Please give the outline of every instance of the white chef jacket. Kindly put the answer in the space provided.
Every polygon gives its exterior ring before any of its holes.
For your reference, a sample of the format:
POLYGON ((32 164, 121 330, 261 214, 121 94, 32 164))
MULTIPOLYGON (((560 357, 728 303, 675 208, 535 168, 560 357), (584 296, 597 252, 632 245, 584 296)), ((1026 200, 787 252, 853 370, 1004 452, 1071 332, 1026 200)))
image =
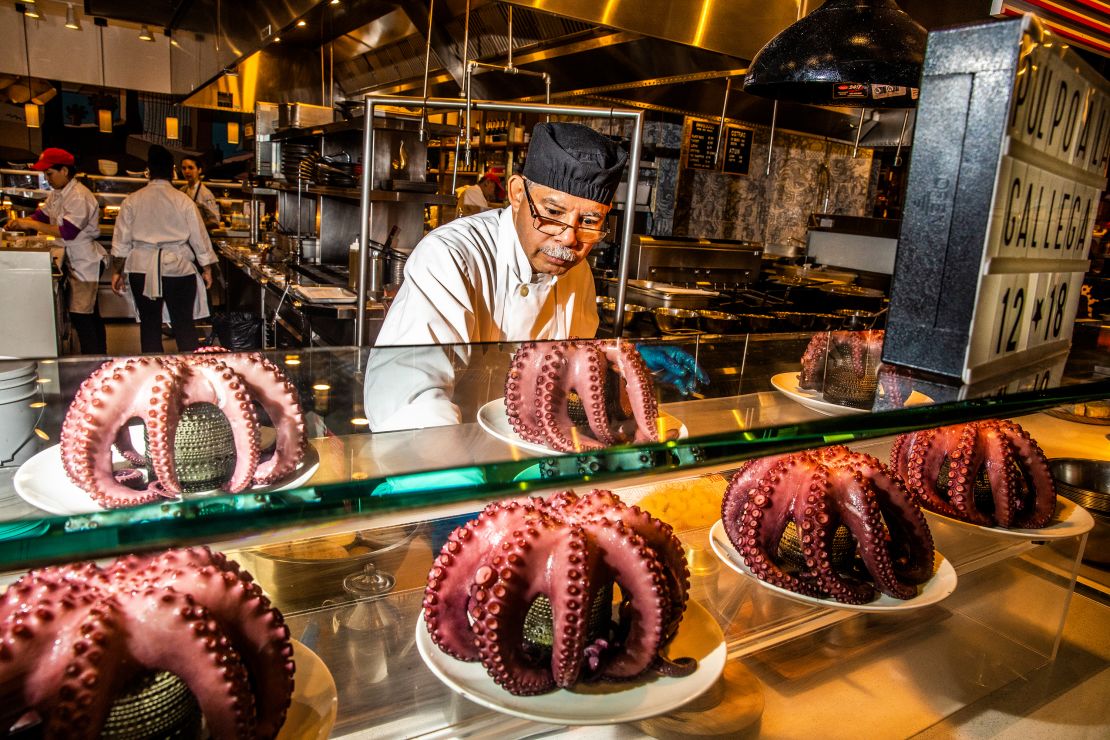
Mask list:
POLYGON ((437 348, 426 345, 436 345, 594 337, 598 326, 595 289, 589 264, 582 262, 560 276, 534 273, 517 236, 509 207, 457 219, 429 233, 413 251, 404 268, 405 280, 385 319, 368 366, 364 391, 364 406, 373 431, 445 425, 461 422, 458 408, 451 400, 456 370, 469 364, 469 347, 437 348), (421 345, 404 351, 378 348, 421 345))
POLYGON ((74 239, 63 241, 71 275, 76 279, 87 282, 95 282, 99 280, 101 266, 107 252, 96 240, 100 233, 99 224, 99 205, 91 191, 75 179, 71 179, 62 190, 51 190, 40 209, 49 219, 51 224, 59 226, 64 219, 80 231, 74 239))
POLYGON ((491 209, 480 186, 476 185, 468 185, 458 189, 456 209, 459 213, 468 214, 482 212, 491 209))
POLYGON ((217 259, 198 209, 189 196, 177 190, 167 180, 152 180, 144 187, 128 196, 121 205, 114 231, 112 253, 113 258, 125 258, 125 272, 146 274, 143 295, 153 300, 162 296, 161 276, 180 277, 197 274, 194 260, 202 267, 216 263, 217 259))
POLYGON ((181 191, 191 198, 209 219, 218 223, 220 218, 220 212, 218 203, 210 189, 202 182, 198 182, 196 187, 191 187, 187 184, 181 187, 181 191))

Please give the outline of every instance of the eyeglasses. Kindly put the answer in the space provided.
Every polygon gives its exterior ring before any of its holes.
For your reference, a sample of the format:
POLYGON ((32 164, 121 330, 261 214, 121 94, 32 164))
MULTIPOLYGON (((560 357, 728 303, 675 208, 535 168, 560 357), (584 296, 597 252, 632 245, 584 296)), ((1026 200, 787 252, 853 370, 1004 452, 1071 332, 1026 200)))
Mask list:
POLYGON ((533 219, 533 227, 538 231, 547 235, 554 236, 560 235, 568 229, 573 229, 576 240, 585 244, 591 244, 599 242, 609 234, 609 229, 599 229, 581 226, 573 226, 564 222, 546 217, 540 215, 533 200, 528 187, 528 181, 524 179, 524 190, 531 215, 533 219))

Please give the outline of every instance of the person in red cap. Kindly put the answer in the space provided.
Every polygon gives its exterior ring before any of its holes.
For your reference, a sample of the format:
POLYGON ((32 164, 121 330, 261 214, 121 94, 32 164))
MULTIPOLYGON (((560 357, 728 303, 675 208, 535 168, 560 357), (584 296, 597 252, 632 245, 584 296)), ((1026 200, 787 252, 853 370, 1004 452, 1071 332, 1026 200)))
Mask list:
POLYGON ((457 197, 457 215, 461 216, 470 215, 491 209, 491 202, 504 200, 505 192, 502 186, 500 177, 494 173, 486 172, 475 185, 466 186, 459 189, 457 197))
POLYGON ((60 148, 46 148, 32 168, 43 173, 52 190, 41 207, 29 217, 10 221, 7 228, 14 230, 34 231, 61 239, 64 244, 69 286, 68 312, 77 337, 83 354, 107 354, 105 325, 98 311, 97 297, 100 274, 107 255, 106 250, 96 241, 99 234, 99 204, 89 189, 75 179, 76 170, 74 155, 60 148))

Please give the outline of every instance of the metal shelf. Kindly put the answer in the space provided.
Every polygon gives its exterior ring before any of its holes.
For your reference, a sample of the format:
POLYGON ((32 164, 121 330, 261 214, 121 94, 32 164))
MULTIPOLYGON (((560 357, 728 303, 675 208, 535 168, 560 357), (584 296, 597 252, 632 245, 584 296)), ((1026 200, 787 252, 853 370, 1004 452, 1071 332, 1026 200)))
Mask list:
MULTIPOLYGON (((456 201, 455 197, 431 193, 402 191, 376 190, 371 191, 371 202, 378 202, 419 203, 437 205, 453 205, 456 201)), ((343 188, 308 184, 300 191, 302 195, 316 195, 356 201, 360 200, 360 188, 343 188)), ((273 188, 280 191, 295 193, 299 190, 295 185, 274 182, 273 188)))

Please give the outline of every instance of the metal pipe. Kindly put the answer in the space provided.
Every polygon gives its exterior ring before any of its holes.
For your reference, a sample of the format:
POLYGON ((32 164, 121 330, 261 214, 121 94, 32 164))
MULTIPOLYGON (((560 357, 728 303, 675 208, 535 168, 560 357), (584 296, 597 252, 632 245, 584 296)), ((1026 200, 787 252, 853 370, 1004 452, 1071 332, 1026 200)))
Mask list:
POLYGON ((471 95, 471 78, 477 62, 468 62, 466 66, 465 79, 465 89, 466 109, 465 113, 466 131, 464 163, 469 172, 471 160, 471 149, 470 140, 472 100, 471 95))
POLYGON ((508 5, 508 36, 507 40, 508 44, 507 57, 507 67, 512 70, 513 66, 512 58, 513 48, 513 5, 508 5))
POLYGON ((424 142, 427 137, 426 123, 427 119, 427 107, 430 61, 431 41, 431 37, 433 26, 434 8, 435 0, 430 0, 427 35, 424 65, 423 88, 423 104, 421 110, 421 115, 419 127, 419 141, 424 142))
POLYGON ((633 234, 635 207, 635 195, 638 181, 642 144, 643 111, 635 111, 633 118, 634 122, 631 140, 631 150, 629 154, 629 173, 624 220, 622 224, 622 245, 617 277, 618 285, 617 303, 614 321, 615 336, 619 339, 623 337, 624 329, 624 318, 630 248, 633 234))
POLYGON ((470 127, 471 123, 470 110, 471 93, 470 88, 471 80, 469 62, 469 23, 471 7, 471 0, 466 0, 464 15, 464 38, 461 58, 464 68, 464 86, 463 95, 467 102, 465 112, 465 124, 461 130, 461 135, 465 135, 465 163, 469 167, 470 157, 470 127))
POLYGON ((911 112, 907 109, 905 113, 896 149, 894 164, 896 167, 901 165, 901 158, 900 154, 903 144, 905 134, 908 124, 908 120, 911 112))
POLYGON ((355 339, 356 346, 361 347, 365 346, 366 324, 366 310, 367 288, 366 282, 369 251, 370 224, 372 213, 371 196, 374 180, 374 126, 373 122, 374 105, 367 95, 365 101, 363 143, 363 164, 360 188, 360 213, 358 274, 356 282, 356 316, 355 339))
MULTIPOLYGON (((376 106, 417 107, 422 102, 431 108, 461 110, 469 105, 465 101, 445 99, 427 99, 398 96, 378 96, 364 94, 366 127, 363 139, 363 169, 360 198, 361 225, 359 235, 359 274, 357 282, 356 327, 356 343, 359 348, 365 346, 366 302, 366 290, 365 277, 369 247, 369 231, 372 214, 371 193, 373 181, 373 117, 376 106)), ((643 112, 631 109, 486 101, 473 101, 469 104, 476 110, 576 116, 632 119, 635 123, 632 133, 628 189, 633 204, 639 176, 639 163, 642 147, 643 112)), ((623 335, 623 308, 633 227, 632 212, 628 212, 624 224, 618 273, 618 309, 620 313, 615 328, 617 338, 623 335)))
POLYGON ((860 117, 857 125, 857 129, 852 155, 854 159, 857 155, 862 132, 862 125, 866 111, 865 107, 861 109, 860 117))
POLYGON ((728 77, 726 84, 726 88, 722 105, 722 109, 716 146, 714 160, 714 164, 718 164, 720 154, 722 141, 724 138, 726 113, 731 87, 732 78, 728 77))
POLYGON ((776 99, 773 104, 772 117, 769 141, 766 167, 765 172, 766 177, 770 175, 772 158, 773 146, 775 130, 777 119, 777 112, 778 102, 776 99))

